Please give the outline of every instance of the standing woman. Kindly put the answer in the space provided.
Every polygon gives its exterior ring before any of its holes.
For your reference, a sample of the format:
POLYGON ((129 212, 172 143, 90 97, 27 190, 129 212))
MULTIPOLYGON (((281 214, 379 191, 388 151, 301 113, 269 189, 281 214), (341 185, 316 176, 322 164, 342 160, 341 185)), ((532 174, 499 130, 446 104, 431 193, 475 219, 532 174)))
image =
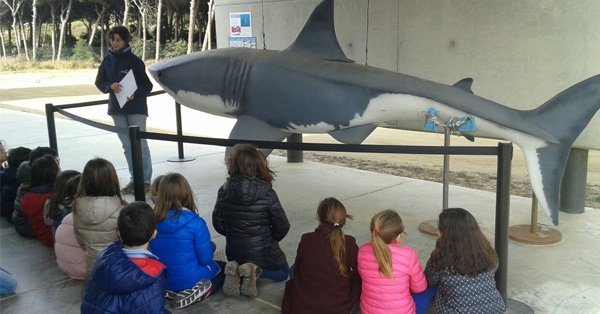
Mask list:
MULTIPOLYGON (((123 128, 128 128, 135 125, 139 126, 141 131, 146 131, 146 121, 148 114, 147 97, 154 86, 147 75, 144 62, 133 53, 129 44, 132 38, 126 26, 115 26, 108 33, 111 46, 109 53, 103 60, 100 66, 96 77, 95 84, 102 93, 109 93, 108 113, 112 118, 116 127, 123 128), (137 84, 137 88, 133 94, 127 97, 127 102, 121 107, 116 96, 122 89, 121 81, 129 71, 133 71, 133 75, 137 84)), ((123 188, 122 193, 130 195, 133 191, 133 172, 131 147, 128 132, 117 134, 122 144, 130 173, 130 182, 123 188)), ((150 188, 152 173, 151 155, 146 139, 141 139, 144 180, 146 191, 150 188)))

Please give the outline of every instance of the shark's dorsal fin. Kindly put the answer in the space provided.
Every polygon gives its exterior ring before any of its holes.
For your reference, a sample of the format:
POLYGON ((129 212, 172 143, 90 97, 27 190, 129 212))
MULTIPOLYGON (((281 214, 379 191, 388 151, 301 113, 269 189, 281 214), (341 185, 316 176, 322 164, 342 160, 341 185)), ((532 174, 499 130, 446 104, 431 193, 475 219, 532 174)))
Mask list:
POLYGON ((472 94, 474 94, 472 90, 472 86, 473 80, 472 78, 464 78, 453 85, 453 86, 461 89, 472 94))
POLYGON ((314 10, 310 16, 296 39, 284 52, 292 52, 305 54, 318 59, 335 61, 350 62, 355 62, 347 58, 341 48, 336 35, 334 23, 334 0, 323 0, 314 10))

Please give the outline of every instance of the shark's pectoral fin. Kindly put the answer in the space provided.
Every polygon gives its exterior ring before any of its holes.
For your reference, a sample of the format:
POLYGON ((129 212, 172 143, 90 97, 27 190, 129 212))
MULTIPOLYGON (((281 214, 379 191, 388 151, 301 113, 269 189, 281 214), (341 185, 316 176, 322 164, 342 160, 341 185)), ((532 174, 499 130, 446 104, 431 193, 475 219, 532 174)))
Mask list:
POLYGON ((473 135, 465 134, 460 134, 464 137, 471 142, 474 142, 475 141, 475 137, 473 135))
MULTIPOLYGON (((240 116, 231 131, 229 137, 231 139, 244 139, 249 140, 272 141, 281 141, 286 138, 291 134, 272 127, 266 123, 260 120, 250 116, 240 116)), ((271 153, 272 149, 262 148, 261 151, 266 157, 271 153)), ((225 156, 228 157, 231 153, 231 147, 227 147, 225 156)))
POLYGON ((474 94, 472 90, 472 86, 473 80, 472 78, 466 78, 464 79, 463 79, 454 84, 453 86, 461 89, 472 94, 474 94))
POLYGON ((377 124, 370 124, 368 125, 364 125, 338 130, 328 132, 328 134, 332 136, 336 140, 345 144, 360 144, 377 128, 377 124))

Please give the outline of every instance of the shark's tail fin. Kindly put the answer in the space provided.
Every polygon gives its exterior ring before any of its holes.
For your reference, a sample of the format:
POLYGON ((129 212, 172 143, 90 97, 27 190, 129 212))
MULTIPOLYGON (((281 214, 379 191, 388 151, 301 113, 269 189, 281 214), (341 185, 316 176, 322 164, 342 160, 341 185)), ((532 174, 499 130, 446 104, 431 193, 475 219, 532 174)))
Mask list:
POLYGON ((532 123, 546 132, 547 136, 544 139, 546 146, 529 149, 522 147, 528 161, 528 167, 533 189, 542 207, 551 218, 554 224, 558 224, 559 191, 562 178, 571 146, 593 117, 600 108, 600 74, 581 82, 560 93, 539 107, 528 112, 531 116, 532 123))

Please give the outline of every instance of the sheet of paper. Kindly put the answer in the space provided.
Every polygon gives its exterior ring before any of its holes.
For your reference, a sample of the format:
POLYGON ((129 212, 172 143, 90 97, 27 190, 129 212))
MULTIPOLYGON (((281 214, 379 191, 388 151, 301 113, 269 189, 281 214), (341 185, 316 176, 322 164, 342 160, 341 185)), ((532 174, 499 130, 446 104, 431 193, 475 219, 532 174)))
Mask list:
POLYGON ((121 92, 115 94, 121 108, 124 106, 127 101, 127 98, 132 95, 137 89, 137 85, 132 70, 130 70, 121 81, 120 83, 122 86, 121 92))

